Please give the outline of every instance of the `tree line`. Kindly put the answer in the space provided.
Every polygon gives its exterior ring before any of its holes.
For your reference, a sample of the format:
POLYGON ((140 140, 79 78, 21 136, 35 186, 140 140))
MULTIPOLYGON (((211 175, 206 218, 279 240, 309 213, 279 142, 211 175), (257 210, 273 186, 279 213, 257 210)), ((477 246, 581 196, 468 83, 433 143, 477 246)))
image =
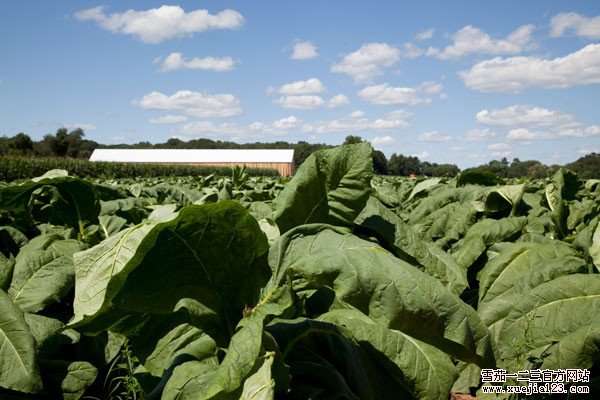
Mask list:
MULTIPOLYGON (((51 157, 82 159, 88 159, 95 148, 151 149, 155 148, 178 149, 294 149, 294 163, 297 168, 312 152, 320 149, 333 147, 332 145, 302 141, 295 143, 280 141, 268 143, 256 142, 243 144, 227 141, 214 140, 203 138, 184 141, 176 138, 172 138, 163 143, 152 143, 144 141, 133 144, 104 145, 85 138, 83 129, 74 129, 60 128, 53 134, 48 134, 38 141, 34 141, 26 133, 19 133, 11 137, 4 136, 0 137, 0 156, 51 157)), ((376 173, 384 175, 395 175, 404 176, 417 175, 454 177, 461 170, 455 164, 440 164, 421 160, 414 156, 393 153, 388 159, 382 151, 374 150, 374 168, 376 173)), ((468 169, 493 174, 502 178, 529 177, 536 178, 551 176, 560 166, 558 165, 546 165, 536 160, 528 160, 522 161, 516 158, 511 161, 505 158, 468 169)), ((600 178, 600 154, 590 153, 565 166, 584 178, 600 178)), ((365 140, 359 136, 350 135, 345 138, 343 144, 359 143, 365 140)))

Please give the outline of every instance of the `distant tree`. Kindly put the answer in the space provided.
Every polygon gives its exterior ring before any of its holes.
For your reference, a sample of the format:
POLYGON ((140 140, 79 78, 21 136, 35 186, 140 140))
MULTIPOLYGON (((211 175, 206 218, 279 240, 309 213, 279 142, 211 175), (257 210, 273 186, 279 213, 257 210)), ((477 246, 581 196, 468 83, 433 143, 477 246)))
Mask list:
POLYGON ((184 142, 179 139, 175 138, 171 138, 167 140, 167 141, 164 145, 164 147, 173 148, 180 148, 184 147, 184 142))
MULTIPOLYGON (((586 179, 590 179, 592 178, 596 179, 600 178, 600 153, 591 153, 586 155, 567 165, 567 167, 578 174, 580 178, 586 179)), ((550 170, 552 170, 554 166, 550 166, 550 170)))
POLYGON ((373 153, 373 165, 374 171, 376 174, 383 175, 387 175, 388 173, 388 162, 384 153, 376 149, 373 153))
POLYGON ((360 136, 348 135, 345 139, 343 143, 345 145, 352 144, 356 144, 361 143, 364 141, 360 136))
POLYGON ((388 170, 390 174, 395 175, 407 176, 413 174, 422 174, 421 161, 415 156, 405 156, 401 154, 397 156, 394 152, 390 158, 388 165, 388 170))
POLYGON ((18 151, 20 153, 25 154, 33 151, 33 142, 31 138, 26 134, 21 132, 14 136, 12 139, 11 147, 18 151))

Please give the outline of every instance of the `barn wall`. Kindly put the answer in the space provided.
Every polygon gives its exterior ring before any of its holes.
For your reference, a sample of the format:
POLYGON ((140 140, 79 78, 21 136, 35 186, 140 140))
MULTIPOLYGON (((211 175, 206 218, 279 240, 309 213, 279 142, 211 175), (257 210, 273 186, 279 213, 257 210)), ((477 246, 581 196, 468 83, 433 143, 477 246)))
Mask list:
POLYGON ((241 166, 245 166, 248 168, 271 169, 277 170, 281 176, 291 176, 293 173, 293 163, 231 163, 225 162, 223 163, 193 163, 190 165, 209 166, 226 167, 241 166))

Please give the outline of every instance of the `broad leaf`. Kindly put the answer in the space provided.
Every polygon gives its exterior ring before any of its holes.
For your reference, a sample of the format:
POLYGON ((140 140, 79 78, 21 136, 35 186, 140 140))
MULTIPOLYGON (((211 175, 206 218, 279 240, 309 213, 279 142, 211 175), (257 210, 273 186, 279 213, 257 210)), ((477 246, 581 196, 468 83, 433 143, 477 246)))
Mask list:
POLYGON ((72 288, 74 281, 74 269, 72 255, 83 248, 82 244, 75 240, 61 240, 59 236, 53 235, 43 235, 37 237, 22 248, 16 259, 12 281, 8 292, 12 299, 23 311, 36 312, 41 310, 50 304, 58 301, 72 288))
POLYGON ((34 339, 20 309, 15 305, 4 291, 0 290, 0 387, 28 393, 35 393, 41 390, 42 385, 35 356, 35 348, 34 339))
POLYGON ((367 143, 342 146, 333 149, 321 150, 310 155, 299 168, 294 177, 285 187, 275 201, 274 218, 282 233, 287 231, 296 226, 311 223, 330 223, 336 225, 351 225, 353 221, 365 204, 370 194, 370 181, 373 173, 372 164, 372 147, 367 143))

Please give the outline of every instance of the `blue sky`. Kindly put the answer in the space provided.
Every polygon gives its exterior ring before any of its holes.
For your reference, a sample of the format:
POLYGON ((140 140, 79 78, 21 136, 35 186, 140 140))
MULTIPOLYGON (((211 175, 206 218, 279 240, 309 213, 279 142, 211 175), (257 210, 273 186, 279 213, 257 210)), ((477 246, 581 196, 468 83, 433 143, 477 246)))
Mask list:
POLYGON ((11 135, 23 131, 37 139, 63 126, 84 128, 87 137, 102 143, 162 142, 171 137, 186 139, 205 137, 243 142, 280 140, 340 143, 348 133, 365 137, 385 153, 414 154, 428 161, 457 163, 461 168, 500 158, 538 159, 547 163, 565 163, 600 148, 600 1, 457 1, 453 2, 343 1, 265 1, 184 1, 169 3, 153 1, 116 1, 6 2, 0 17, 0 135, 11 135))

